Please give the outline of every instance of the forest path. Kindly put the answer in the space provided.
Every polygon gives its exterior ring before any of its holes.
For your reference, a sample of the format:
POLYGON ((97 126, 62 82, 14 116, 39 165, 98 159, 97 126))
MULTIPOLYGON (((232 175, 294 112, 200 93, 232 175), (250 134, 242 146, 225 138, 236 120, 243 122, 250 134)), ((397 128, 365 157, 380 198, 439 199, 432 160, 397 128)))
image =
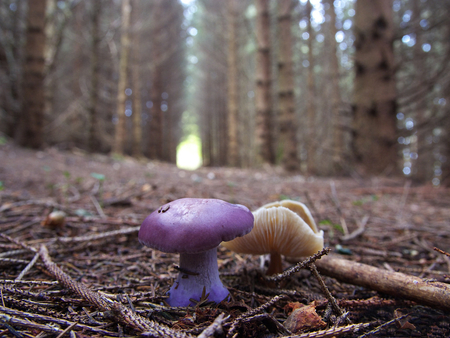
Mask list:
MULTIPOLYGON (((125 158, 114 158, 103 155, 88 155, 78 150, 67 152, 52 148, 42 151, 34 151, 8 144, 0 146, 0 230, 1 280, 15 280, 35 254, 31 252, 11 253, 23 246, 30 246, 37 250, 42 243, 48 247, 50 256, 67 274, 92 289, 109 294, 126 294, 125 305, 133 303, 138 313, 148 315, 144 307, 159 302, 176 274, 177 255, 155 252, 138 244, 136 229, 148 214, 169 201, 185 197, 217 198, 245 205, 254 210, 266 203, 284 199, 300 200, 309 207, 316 221, 325 234, 325 244, 336 253, 346 254, 345 258, 381 268, 449 283, 450 259, 432 248, 450 251, 450 190, 441 187, 414 186, 406 179, 380 178, 365 179, 353 178, 323 178, 284 174, 279 168, 268 167, 263 169, 201 168, 195 171, 182 170, 171 164, 125 158), (65 226, 58 228, 45 226, 47 216, 54 209, 64 210, 67 214, 65 226)), ((195 321, 189 312, 153 314, 152 319, 161 323, 197 334, 222 311, 232 315, 230 322, 246 311, 271 301, 273 295, 284 294, 285 298, 269 302, 278 324, 274 326, 269 323, 273 319, 255 318, 245 326, 236 324, 233 330, 245 336, 263 330, 285 334, 277 325, 283 322, 294 303, 315 301, 320 316, 325 316, 326 301, 318 283, 307 269, 291 276, 281 290, 262 287, 260 281, 260 258, 233 254, 219 247, 219 269, 234 298, 234 302, 220 308, 199 307, 195 321)), ((450 335, 449 316, 440 311, 383 295, 373 291, 325 277, 325 283, 336 298, 349 312, 352 323, 384 323, 409 312, 408 320, 416 329, 398 323, 379 330, 377 336, 415 336, 443 337, 450 335)), ((64 287, 58 287, 53 295, 52 287, 42 281, 53 281, 39 261, 21 279, 36 282, 53 309, 51 318, 68 318, 77 322, 89 321, 82 301, 72 294, 71 299, 65 298, 64 287), (57 308, 60 302, 70 302, 73 312, 57 308)), ((28 284, 16 282, 2 285, 3 305, 18 311, 40 311, 21 302, 35 297, 28 284)), ((97 315, 96 320, 104 324, 110 321, 97 315)), ((109 325, 108 333, 117 332, 117 327, 109 325)), ((285 269, 293 264, 284 261, 285 269)), ((126 334, 132 334, 132 329, 125 329, 126 334)), ((224 324, 227 332, 232 329, 224 324)))

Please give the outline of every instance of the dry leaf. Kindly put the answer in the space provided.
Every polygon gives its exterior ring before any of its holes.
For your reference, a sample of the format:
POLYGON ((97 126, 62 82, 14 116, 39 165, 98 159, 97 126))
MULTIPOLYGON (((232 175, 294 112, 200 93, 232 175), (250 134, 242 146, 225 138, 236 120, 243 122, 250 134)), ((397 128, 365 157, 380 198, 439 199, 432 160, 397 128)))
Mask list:
POLYGON ((309 305, 297 308, 291 313, 285 322, 284 325, 287 329, 293 333, 296 333, 301 331, 312 330, 318 329, 326 327, 326 323, 322 319, 316 312, 314 302, 309 305))

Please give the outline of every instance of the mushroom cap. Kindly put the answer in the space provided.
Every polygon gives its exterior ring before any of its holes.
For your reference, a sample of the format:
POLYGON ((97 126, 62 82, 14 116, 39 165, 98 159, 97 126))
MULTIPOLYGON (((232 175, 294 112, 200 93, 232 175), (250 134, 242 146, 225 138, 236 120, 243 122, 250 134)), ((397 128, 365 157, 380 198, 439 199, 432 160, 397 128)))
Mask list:
MULTIPOLYGON (((255 218, 255 224, 253 230, 248 234, 244 236, 222 244, 225 247, 235 252, 259 255, 277 253, 289 257, 309 256, 324 248, 323 231, 319 231, 314 223, 311 225, 305 222, 300 215, 288 208, 280 205, 283 202, 275 202, 260 208, 253 213, 255 218)), ((284 203, 285 205, 292 206, 293 204, 284 203)))
POLYGON ((320 232, 313 218, 311 213, 305 204, 297 201, 289 200, 280 201, 269 203, 262 206, 261 208, 267 208, 283 206, 298 214, 311 228, 315 233, 320 232))
POLYGON ((142 244, 164 252, 173 253, 199 253, 216 247, 223 241, 228 241, 251 232, 254 222, 254 216, 247 207, 237 204, 233 204, 217 199, 184 198, 167 203, 149 215, 143 222, 140 228, 138 236, 139 240, 142 244))

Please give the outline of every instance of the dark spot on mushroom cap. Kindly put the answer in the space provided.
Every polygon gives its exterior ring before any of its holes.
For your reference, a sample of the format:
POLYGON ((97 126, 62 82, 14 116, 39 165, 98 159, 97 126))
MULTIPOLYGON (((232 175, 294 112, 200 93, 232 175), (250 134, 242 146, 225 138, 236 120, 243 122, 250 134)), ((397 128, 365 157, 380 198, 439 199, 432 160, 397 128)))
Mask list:
POLYGON ((227 241, 246 234, 251 231, 254 222, 253 215, 247 207, 237 204, 233 204, 217 199, 207 199, 183 198, 164 205, 147 217, 142 224, 138 236, 142 244, 165 252, 194 253, 208 250, 218 246, 223 241, 227 241))

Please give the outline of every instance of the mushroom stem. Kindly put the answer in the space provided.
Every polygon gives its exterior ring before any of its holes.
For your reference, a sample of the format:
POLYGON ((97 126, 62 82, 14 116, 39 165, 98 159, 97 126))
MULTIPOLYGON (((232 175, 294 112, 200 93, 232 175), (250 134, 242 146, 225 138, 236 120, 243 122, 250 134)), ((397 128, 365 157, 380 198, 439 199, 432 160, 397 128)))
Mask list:
POLYGON ((268 269, 266 273, 267 276, 269 276, 277 274, 282 272, 283 270, 282 265, 282 261, 281 254, 276 252, 270 254, 270 261, 268 269))
POLYGON ((207 251, 194 254, 180 253, 180 272, 178 277, 169 291, 170 295, 167 302, 172 306, 184 306, 195 305, 190 300, 191 298, 199 302, 205 288, 205 294, 209 294, 208 300, 218 303, 226 298, 229 292, 223 285, 219 277, 217 259, 217 247, 207 251))

